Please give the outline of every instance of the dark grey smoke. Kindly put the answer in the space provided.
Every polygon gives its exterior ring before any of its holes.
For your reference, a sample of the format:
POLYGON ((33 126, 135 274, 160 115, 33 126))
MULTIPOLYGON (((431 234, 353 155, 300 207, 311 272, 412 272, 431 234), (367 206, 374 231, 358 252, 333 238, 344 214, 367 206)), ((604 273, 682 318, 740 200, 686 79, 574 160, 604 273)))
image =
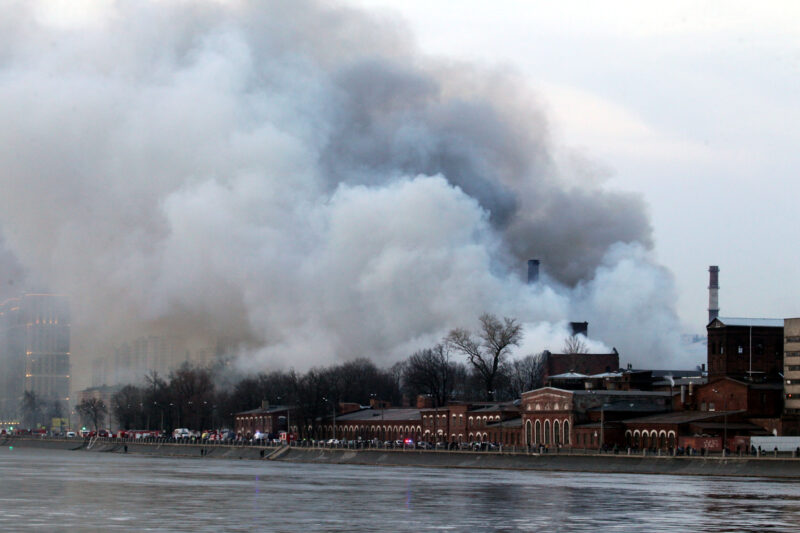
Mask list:
MULTIPOLYGON (((470 325, 482 311, 518 316, 522 321, 556 323, 598 316, 612 324, 606 332, 628 332, 631 320, 623 293, 601 298, 595 276, 613 280, 618 265, 626 265, 626 275, 648 279, 639 289, 665 303, 650 339, 671 334, 677 322, 671 308, 671 278, 647 257, 652 234, 642 200, 588 183, 578 185, 555 164, 546 121, 523 81, 506 70, 488 70, 419 54, 403 23, 327 3, 296 1, 208 2, 116 2, 92 23, 64 25, 42 16, 45 3, 5 2, 0 34, 0 225, 9 251, 0 250, 4 273, 18 260, 33 276, 72 296, 74 329, 87 359, 114 344, 145 333, 168 334, 209 346, 220 336, 240 345, 244 362, 303 366, 336 358, 369 357, 390 361, 438 338, 451 327, 470 325), (535 291, 523 285, 526 258, 540 257, 549 283, 535 291)), ((606 343, 624 347, 625 339, 606 339, 606 343)), ((660 351, 675 355, 665 341, 660 351)), ((603 339, 603 327, 591 330, 603 339)))

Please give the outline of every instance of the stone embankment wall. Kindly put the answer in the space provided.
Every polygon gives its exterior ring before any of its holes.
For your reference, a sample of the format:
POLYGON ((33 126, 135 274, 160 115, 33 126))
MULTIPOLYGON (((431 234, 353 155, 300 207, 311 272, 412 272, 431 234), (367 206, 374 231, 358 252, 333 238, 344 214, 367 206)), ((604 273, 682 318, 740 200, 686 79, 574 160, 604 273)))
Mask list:
POLYGON ((475 468, 515 470, 682 475, 751 476, 800 479, 800 459, 765 457, 682 457, 629 455, 537 454, 458 451, 454 452, 409 450, 362 450, 243 446, 161 442, 157 443, 125 442, 106 440, 89 441, 70 439, 43 439, 14 437, 1 440, 0 445, 111 453, 131 453, 172 457, 271 460, 308 463, 447 468, 475 468))

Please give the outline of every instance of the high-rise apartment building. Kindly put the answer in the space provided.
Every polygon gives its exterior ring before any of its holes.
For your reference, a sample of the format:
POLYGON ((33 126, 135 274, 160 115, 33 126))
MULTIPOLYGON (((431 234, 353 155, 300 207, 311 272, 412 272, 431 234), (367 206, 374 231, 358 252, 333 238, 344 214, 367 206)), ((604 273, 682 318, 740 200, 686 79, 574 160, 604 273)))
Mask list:
POLYGON ((0 414, 6 418, 18 415, 22 398, 25 391, 34 393, 38 401, 45 402, 68 402, 70 387, 70 317, 68 301, 64 296, 52 294, 26 294, 18 298, 12 298, 0 304, 0 414))

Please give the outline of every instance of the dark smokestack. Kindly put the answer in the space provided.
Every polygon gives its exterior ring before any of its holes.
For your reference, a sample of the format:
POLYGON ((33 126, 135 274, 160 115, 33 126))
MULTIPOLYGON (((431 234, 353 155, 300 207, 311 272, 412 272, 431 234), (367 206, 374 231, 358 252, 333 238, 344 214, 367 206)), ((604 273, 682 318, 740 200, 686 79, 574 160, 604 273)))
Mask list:
POLYGON ((718 282, 719 266, 711 265, 708 270, 709 272, 709 305, 708 310, 709 316, 708 321, 711 322, 719 316, 719 303, 718 298, 719 286, 718 282))
POLYGON ((538 282, 539 278, 539 272, 540 260, 536 259, 529 259, 528 262, 528 271, 527 280, 528 284, 533 284, 538 282))
POLYGON ((580 334, 588 337, 588 322, 570 322, 570 328, 572 336, 580 334))

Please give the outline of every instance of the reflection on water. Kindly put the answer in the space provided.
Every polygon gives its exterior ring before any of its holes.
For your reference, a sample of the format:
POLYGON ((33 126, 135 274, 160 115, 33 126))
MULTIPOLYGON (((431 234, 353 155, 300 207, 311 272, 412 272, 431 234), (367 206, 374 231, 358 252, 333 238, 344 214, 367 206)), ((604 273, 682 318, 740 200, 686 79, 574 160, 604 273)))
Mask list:
POLYGON ((433 469, 319 465, 208 459, 179 459, 113 454, 4 448, 0 450, 0 529, 11 531, 268 531, 291 532, 339 531, 581 531, 643 532, 662 531, 722 532, 735 531, 797 531, 800 520, 800 488, 794 482, 744 478, 582 474, 476 470, 433 469))

